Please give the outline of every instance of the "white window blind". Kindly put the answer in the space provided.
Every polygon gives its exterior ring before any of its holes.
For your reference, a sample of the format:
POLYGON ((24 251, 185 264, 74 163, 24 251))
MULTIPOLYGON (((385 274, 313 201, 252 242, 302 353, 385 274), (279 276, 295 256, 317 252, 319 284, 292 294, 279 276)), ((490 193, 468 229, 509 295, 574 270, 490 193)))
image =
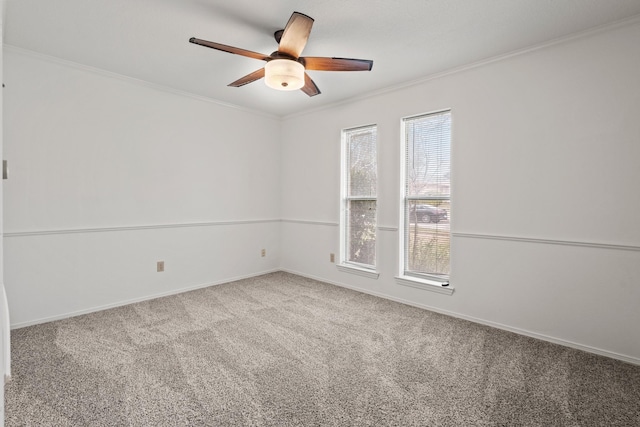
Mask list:
POLYGON ((377 178, 377 130, 376 125, 344 130, 342 135, 343 147, 343 187, 341 229, 341 262, 350 263, 367 268, 374 268, 376 256, 377 178))
POLYGON ((447 282, 450 271, 450 225, 451 205, 450 201, 451 153, 451 111, 446 111, 403 119, 404 148, 405 158, 402 208, 404 221, 401 251, 403 255, 404 275, 421 277, 447 282))

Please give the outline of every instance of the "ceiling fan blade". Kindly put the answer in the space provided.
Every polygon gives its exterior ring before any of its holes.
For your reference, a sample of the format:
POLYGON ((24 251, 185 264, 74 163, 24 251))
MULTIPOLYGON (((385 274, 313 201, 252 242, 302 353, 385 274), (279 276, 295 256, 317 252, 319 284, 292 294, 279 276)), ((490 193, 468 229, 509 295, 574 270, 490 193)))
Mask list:
POLYGON ((319 89, 312 79, 311 79, 307 73, 305 73, 305 84, 301 89, 302 91, 310 97, 317 95, 321 93, 319 89))
POLYGON ((203 46, 222 51, 243 56, 261 60, 268 60, 270 57, 267 55, 235 47, 213 42, 208 41, 192 37, 189 42, 203 46))
POLYGON ((295 58, 299 57, 307 42, 312 26, 314 22, 313 18, 295 11, 288 22, 280 39, 278 51, 291 56, 295 58))
POLYGON ((301 61, 307 70, 334 71, 371 71, 373 64, 373 60, 368 60, 345 58, 311 57, 301 57, 301 61))
POLYGON ((245 76, 229 84, 228 86, 235 87, 240 87, 252 82, 260 79, 265 76, 265 70, 266 69, 262 68, 245 76))

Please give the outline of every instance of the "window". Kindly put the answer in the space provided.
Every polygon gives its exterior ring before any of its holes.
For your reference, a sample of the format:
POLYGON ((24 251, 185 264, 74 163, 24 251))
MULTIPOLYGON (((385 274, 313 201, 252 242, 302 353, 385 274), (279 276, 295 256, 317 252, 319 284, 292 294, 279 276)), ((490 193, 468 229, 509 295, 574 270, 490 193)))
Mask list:
POLYGON ((341 239, 341 263, 357 268, 374 270, 376 262, 376 220, 377 198, 377 127, 373 125, 358 128, 343 130, 342 135, 342 211, 340 223, 341 239))
POLYGON ((403 119, 402 128, 404 139, 404 154, 402 200, 401 251, 401 276, 410 276, 438 286, 447 286, 450 270, 450 221, 451 216, 450 189, 451 115, 450 111, 436 113, 407 118, 403 119))

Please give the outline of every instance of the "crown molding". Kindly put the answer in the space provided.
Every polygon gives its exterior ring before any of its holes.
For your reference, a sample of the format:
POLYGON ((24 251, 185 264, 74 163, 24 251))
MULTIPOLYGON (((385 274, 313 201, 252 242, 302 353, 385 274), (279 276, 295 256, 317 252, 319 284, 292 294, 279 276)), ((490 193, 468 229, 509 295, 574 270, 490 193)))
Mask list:
POLYGON ((550 47, 589 37, 612 30, 640 23, 640 14, 617 21, 556 38, 548 41, 502 54, 486 58, 481 60, 428 75, 423 77, 387 87, 362 95, 353 97, 333 103, 302 111, 287 115, 281 116, 282 120, 293 119, 307 115, 380 96, 392 92, 407 88, 413 87, 430 81, 457 74, 536 51, 550 47))
POLYGON ((280 116, 263 112, 258 110, 251 109, 189 92, 179 90, 171 87, 124 75, 52 56, 33 51, 8 44, 3 43, 3 48, 5 51, 30 57, 43 61, 52 63, 101 76, 126 82, 135 85, 148 88, 166 93, 217 105, 218 106, 268 118, 276 120, 281 120, 280 116))

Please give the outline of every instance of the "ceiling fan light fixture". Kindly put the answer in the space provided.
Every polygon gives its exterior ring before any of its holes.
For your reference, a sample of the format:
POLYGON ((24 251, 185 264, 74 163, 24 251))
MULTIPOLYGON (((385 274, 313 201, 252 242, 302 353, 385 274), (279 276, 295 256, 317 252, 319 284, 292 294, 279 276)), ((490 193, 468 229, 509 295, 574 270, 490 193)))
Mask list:
POLYGON ((269 87, 277 90, 288 91, 301 89, 304 85, 305 81, 305 69, 303 65, 295 60, 287 59, 274 59, 267 62, 265 66, 265 84, 269 87))

